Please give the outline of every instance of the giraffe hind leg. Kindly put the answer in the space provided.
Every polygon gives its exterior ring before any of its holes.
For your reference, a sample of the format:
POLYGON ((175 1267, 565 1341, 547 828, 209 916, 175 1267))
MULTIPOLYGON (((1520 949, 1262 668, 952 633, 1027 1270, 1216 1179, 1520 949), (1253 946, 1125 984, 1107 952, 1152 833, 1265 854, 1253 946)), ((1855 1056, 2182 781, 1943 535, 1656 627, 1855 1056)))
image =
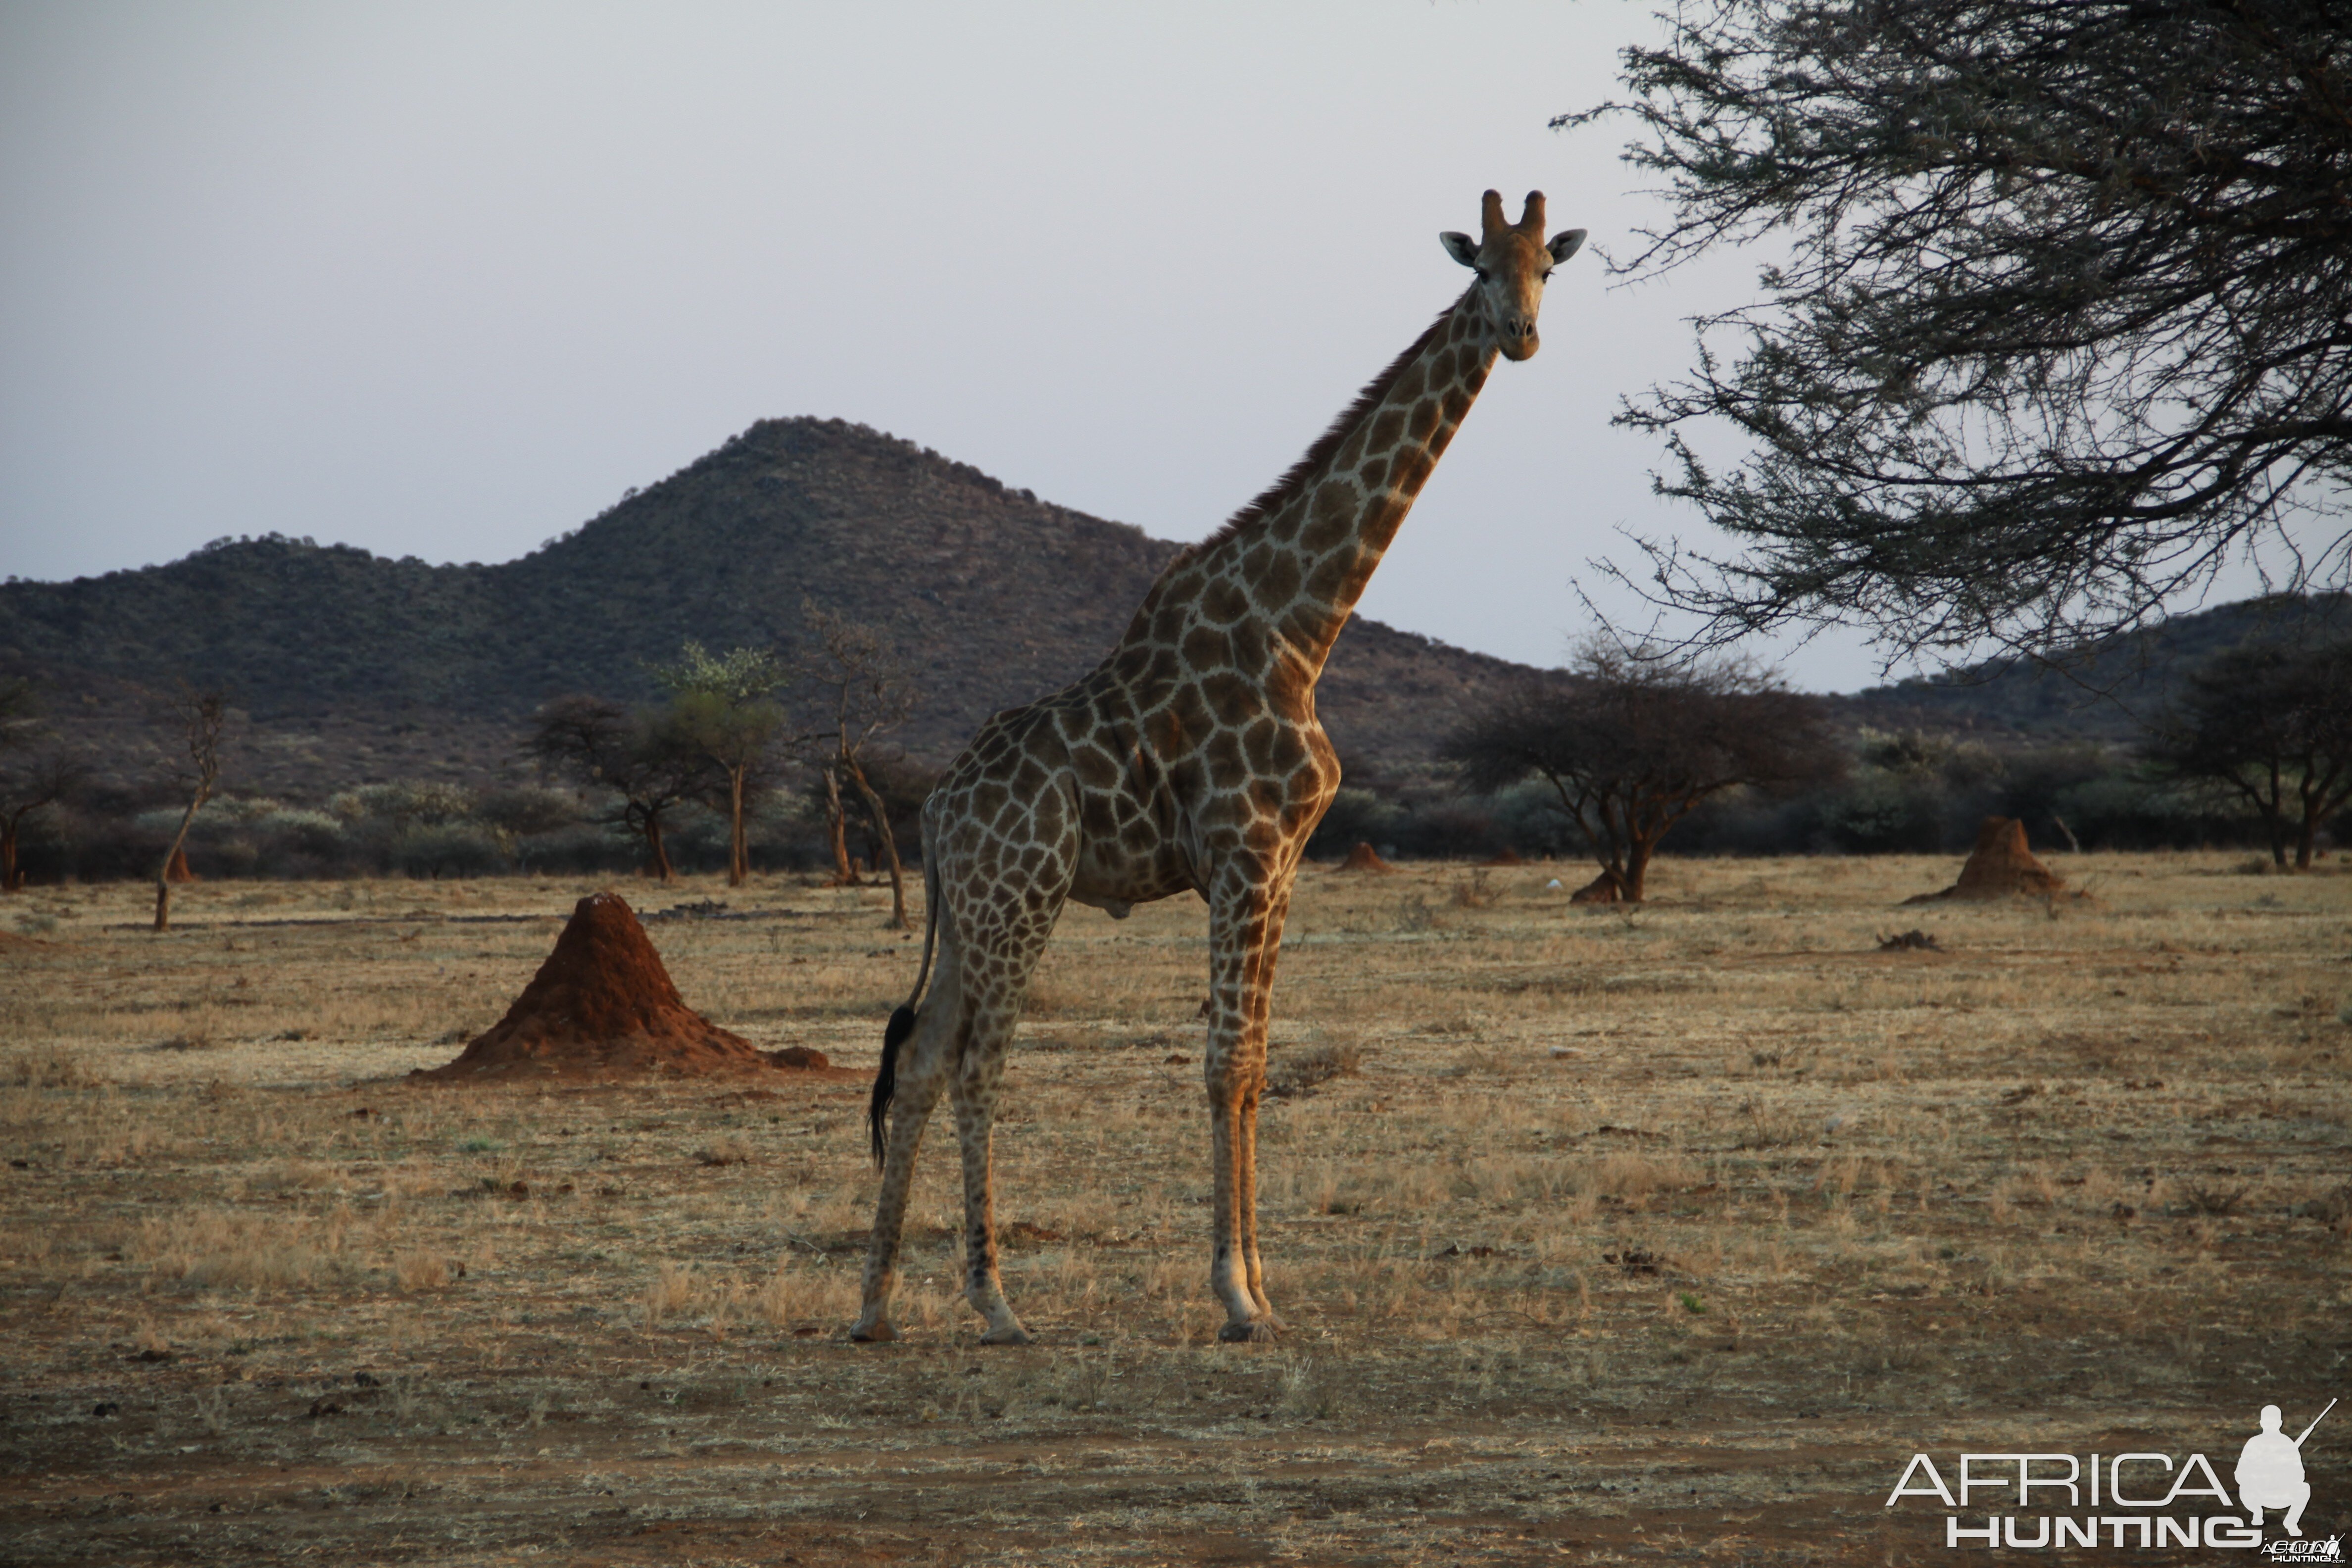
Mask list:
POLYGON ((888 1313, 914 1168, 926 1123, 954 1066, 966 1017, 953 949, 943 944, 939 973, 911 1031, 899 1047, 887 1120, 881 1184, 864 1269, 860 1314, 850 1335, 858 1342, 889 1341, 898 1337, 888 1313))
POLYGON ((999 1270, 992 1191, 992 1117, 1010 1029, 1000 1032, 976 1028, 970 1047, 951 1079, 951 1093, 957 1118, 965 1197, 965 1293, 968 1302, 986 1321, 982 1344, 1027 1344, 1033 1340, 1005 1299, 999 1270))
POLYGON ((1030 978, 1049 938, 1066 891, 1067 867, 1075 858, 1066 854, 1048 858, 1044 876, 1012 918, 992 920, 972 934, 967 973, 969 1019, 952 1081, 964 1185, 966 1299, 987 1322, 982 1343, 1014 1344, 1030 1342, 1030 1337, 1004 1299, 999 1268, 992 1185, 992 1122, 1002 1075, 1030 978))

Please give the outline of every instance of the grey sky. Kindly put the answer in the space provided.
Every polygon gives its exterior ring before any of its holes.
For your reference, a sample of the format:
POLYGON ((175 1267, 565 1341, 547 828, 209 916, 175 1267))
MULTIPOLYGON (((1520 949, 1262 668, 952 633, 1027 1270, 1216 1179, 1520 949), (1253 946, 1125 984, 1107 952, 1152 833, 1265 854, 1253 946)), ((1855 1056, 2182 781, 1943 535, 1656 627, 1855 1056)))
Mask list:
MULTIPOLYGON (((1480 190, 1548 191, 1552 227, 1583 226, 1621 253, 1645 210, 1610 132, 1553 133, 1546 120, 1611 95, 1617 48, 1649 27, 1647 5, 1346 0, 1339 4, 1027 5, 129 4, 71 0, 0 7, 0 573, 54 579, 168 560, 217 535, 277 531, 443 562, 511 559, 768 416, 843 416, 913 439, 1051 499, 1177 540, 1199 536, 1266 484, 1466 280, 1434 235, 1475 226, 1480 190)), ((1654 445, 1607 425, 1620 395, 1675 374, 1690 355, 1685 317, 1742 292, 1755 261, 1735 257, 1652 288, 1610 290, 1590 256, 1555 278, 1536 360, 1500 367, 1363 605, 1393 624, 1517 659, 1555 664, 1589 621, 1571 587, 1594 554, 1631 555, 1614 530, 1700 534, 1696 519, 1648 493, 1654 445)), ((1875 671, 1850 637, 1785 656, 1801 685, 1851 689, 1875 671)))

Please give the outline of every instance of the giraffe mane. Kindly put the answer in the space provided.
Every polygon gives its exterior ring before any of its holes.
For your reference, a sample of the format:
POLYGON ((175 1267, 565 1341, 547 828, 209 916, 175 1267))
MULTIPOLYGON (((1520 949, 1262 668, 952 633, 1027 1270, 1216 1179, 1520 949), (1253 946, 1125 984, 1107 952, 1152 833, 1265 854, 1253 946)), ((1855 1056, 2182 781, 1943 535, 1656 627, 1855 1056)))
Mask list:
POLYGON ((1461 304, 1458 299, 1365 387, 1296 463, 1265 490, 1237 511, 1213 533, 1180 552, 1175 564, 1195 560, 1271 516, 1305 489, 1310 480, 1322 470, 1353 431, 1383 400, 1408 366, 1443 329, 1461 304))

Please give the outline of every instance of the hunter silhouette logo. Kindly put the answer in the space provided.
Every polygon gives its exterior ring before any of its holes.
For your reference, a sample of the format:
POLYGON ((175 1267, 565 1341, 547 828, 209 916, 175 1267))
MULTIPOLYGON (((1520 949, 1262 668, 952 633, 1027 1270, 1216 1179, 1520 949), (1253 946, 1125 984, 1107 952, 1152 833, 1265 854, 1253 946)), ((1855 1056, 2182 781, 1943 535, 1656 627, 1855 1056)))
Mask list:
POLYGON ((2305 1444, 2336 1404, 2333 1399, 2297 1436, 2286 1435, 2281 1407, 2265 1405, 2257 1416, 2259 1430, 2243 1443, 2231 1478, 2234 1493, 2205 1455, 2136 1451, 2112 1455, 2015 1451, 1960 1454, 1951 1484, 1927 1453, 1913 1454, 1885 1501, 1890 1510, 1911 1499, 1933 1499, 1945 1508, 1945 1546, 1958 1548, 2259 1549, 2264 1560, 2284 1563, 2341 1563, 2341 1538, 2304 1539, 2300 1528, 2313 1492, 2305 1467, 2305 1444), (1970 1517, 1974 1494, 1989 1490, 2000 1500, 1998 1511, 1970 1517), (2263 1542, 2264 1513, 2275 1513, 2283 1538, 2263 1542))
POLYGON ((2301 1517, 2312 1496, 2301 1453, 2302 1444, 2336 1404, 2334 1399, 2296 1438, 2287 1438, 2282 1430, 2283 1412, 2277 1405, 2264 1405, 2259 1415, 2261 1430, 2245 1443, 2234 1471, 2242 1504, 2247 1509, 2249 1525, 2260 1528, 2264 1509, 2285 1510, 2281 1524, 2288 1537, 2301 1537, 2301 1517))

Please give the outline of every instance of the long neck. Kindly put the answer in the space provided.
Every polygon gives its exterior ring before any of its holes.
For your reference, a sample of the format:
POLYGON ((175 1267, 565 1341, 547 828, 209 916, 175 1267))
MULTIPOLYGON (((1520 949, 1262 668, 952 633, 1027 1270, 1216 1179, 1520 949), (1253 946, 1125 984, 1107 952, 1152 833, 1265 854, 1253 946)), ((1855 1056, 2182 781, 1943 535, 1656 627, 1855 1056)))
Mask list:
POLYGON ((1310 679, 1318 672, 1380 562, 1494 366, 1497 350, 1474 286, 1371 384, 1282 479, 1185 559, 1213 583, 1220 577, 1239 590, 1310 679))

